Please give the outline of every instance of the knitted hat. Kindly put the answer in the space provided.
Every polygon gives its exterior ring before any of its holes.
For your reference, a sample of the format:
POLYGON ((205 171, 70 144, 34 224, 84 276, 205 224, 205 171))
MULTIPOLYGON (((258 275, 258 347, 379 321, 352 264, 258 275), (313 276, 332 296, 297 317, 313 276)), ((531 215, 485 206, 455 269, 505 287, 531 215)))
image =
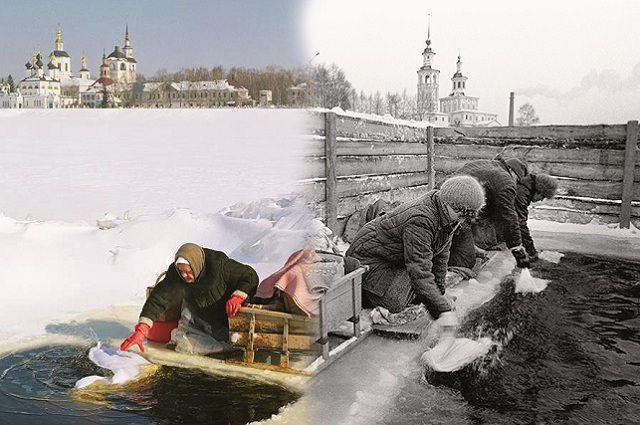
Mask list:
POLYGON ((535 174, 535 192, 541 195, 545 198, 552 198, 556 193, 558 186, 557 180, 550 176, 546 174, 535 174))
POLYGON ((483 206, 485 202, 485 193, 483 188, 479 182, 473 177, 465 175, 451 177, 442 184, 440 191, 440 199, 449 205, 456 211, 479 211, 483 206))
POLYGON ((510 158, 503 160, 507 165, 516 175, 519 181, 528 174, 527 165, 524 161, 516 158, 510 158))

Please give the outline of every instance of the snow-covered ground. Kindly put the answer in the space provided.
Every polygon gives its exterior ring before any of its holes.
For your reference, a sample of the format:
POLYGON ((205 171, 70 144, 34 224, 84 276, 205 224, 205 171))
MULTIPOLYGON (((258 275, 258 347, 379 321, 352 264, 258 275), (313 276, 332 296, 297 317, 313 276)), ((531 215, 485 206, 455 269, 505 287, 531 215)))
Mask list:
POLYGON ((288 110, 233 110, 100 110, 0 111, 0 125, 3 135, 0 145, 0 255, 4 265, 0 270, 0 340, 15 340, 68 328, 60 325, 79 315, 123 305, 142 306, 146 287, 167 267, 180 244, 190 241, 229 253, 235 258, 253 265, 262 279, 280 267, 293 250, 301 248, 310 229, 307 216, 291 198, 282 203, 265 201, 246 208, 240 205, 226 215, 218 211, 240 201, 249 202, 291 192, 302 165, 305 112, 288 110), (95 222, 109 212, 113 229, 99 229, 95 222))
POLYGON ((134 215, 166 211, 171 208, 186 208, 201 212, 212 212, 238 201, 251 200, 286 192, 301 171, 304 164, 298 158, 306 148, 300 136, 304 133, 306 113, 299 110, 234 109, 204 110, 0 110, 0 126, 2 133, 0 144, 0 212, 14 219, 32 218, 46 220, 85 220, 91 223, 106 212, 121 215, 127 210, 134 215))

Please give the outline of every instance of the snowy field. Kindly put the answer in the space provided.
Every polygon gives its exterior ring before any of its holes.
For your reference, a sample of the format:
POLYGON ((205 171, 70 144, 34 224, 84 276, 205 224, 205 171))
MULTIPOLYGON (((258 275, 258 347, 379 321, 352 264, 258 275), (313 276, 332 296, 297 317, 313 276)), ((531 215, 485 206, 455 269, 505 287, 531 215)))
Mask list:
POLYGON ((183 243, 189 241, 230 253, 234 258, 254 265, 262 279, 278 269, 290 254, 304 243, 309 227, 297 206, 264 202, 250 209, 235 207, 235 217, 219 214, 220 210, 240 202, 250 202, 291 192, 301 168, 300 156, 305 151, 300 136, 304 131, 305 115, 303 111, 283 110, 102 110, 0 111, 2 138, 0 142, 0 254, 5 265, 0 271, 1 296, 0 309, 0 339, 18 340, 59 328, 60 323, 91 311, 124 305, 140 307, 144 300, 144 290, 171 261, 176 249, 183 243), (100 230, 95 222, 106 214, 111 217, 112 229, 100 230))
POLYGON ((0 110, 0 126, 2 133, 0 144, 0 212, 15 219, 32 218, 42 220, 85 220, 92 223, 105 212, 121 214, 128 209, 134 215, 164 211, 170 208, 188 208, 195 211, 212 212, 237 201, 250 200, 286 192, 300 171, 301 162, 295 159, 305 150, 298 136, 304 132, 305 113, 293 110, 237 109, 200 110, 0 110))

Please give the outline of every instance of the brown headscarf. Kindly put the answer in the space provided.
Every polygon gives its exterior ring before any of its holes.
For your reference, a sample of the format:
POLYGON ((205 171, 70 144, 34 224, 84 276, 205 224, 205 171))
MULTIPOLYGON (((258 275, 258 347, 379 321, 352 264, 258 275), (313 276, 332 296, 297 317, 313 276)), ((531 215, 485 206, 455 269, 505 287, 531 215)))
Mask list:
POLYGON ((179 248, 174 257, 174 261, 178 259, 178 257, 182 257, 188 261, 196 280, 197 280, 204 267, 205 259, 205 255, 203 249, 199 245, 192 243, 186 243, 179 248))

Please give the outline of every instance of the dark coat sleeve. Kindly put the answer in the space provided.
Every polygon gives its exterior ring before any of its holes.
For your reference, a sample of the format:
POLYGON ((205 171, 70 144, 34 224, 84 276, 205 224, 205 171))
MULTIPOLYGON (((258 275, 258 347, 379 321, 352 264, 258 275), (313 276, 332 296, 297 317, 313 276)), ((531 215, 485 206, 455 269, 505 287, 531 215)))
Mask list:
POLYGON ((249 299, 254 296, 259 282, 259 278, 255 270, 250 266, 239 262, 229 258, 225 263, 224 268, 224 279, 228 289, 232 289, 234 291, 241 291, 249 297, 249 299))
POLYGON ((520 221, 515 206, 516 190, 515 186, 510 185, 503 188, 496 194, 495 199, 496 202, 494 211, 498 219, 502 222, 502 226, 504 230, 504 237, 508 248, 512 248, 521 245, 522 243, 520 232, 520 221))
POLYGON ((449 252, 447 247, 446 254, 442 253, 442 258, 435 259, 437 265, 435 271, 432 247, 433 239, 436 231, 432 222, 425 218, 415 218, 406 224, 403 234, 405 265, 411 280, 412 287, 416 294, 426 305, 430 312, 436 316, 443 312, 451 309, 449 303, 444 297, 437 285, 437 279, 444 282, 449 252), (442 260, 444 260, 444 270, 442 266, 442 260), (438 273, 437 277, 434 272, 438 273))
POLYGON ((519 184, 517 189, 517 193, 515 201, 515 206, 519 221, 519 225, 522 244, 530 256, 535 255, 537 252, 528 227, 528 208, 531 202, 532 197, 531 194, 531 189, 525 185, 519 184))
POLYGON ((167 310, 167 308, 179 300, 183 299, 185 292, 185 286, 175 268, 173 262, 169 267, 165 276, 153 289, 146 301, 142 309, 140 316, 153 320, 157 320, 157 318, 167 310))

